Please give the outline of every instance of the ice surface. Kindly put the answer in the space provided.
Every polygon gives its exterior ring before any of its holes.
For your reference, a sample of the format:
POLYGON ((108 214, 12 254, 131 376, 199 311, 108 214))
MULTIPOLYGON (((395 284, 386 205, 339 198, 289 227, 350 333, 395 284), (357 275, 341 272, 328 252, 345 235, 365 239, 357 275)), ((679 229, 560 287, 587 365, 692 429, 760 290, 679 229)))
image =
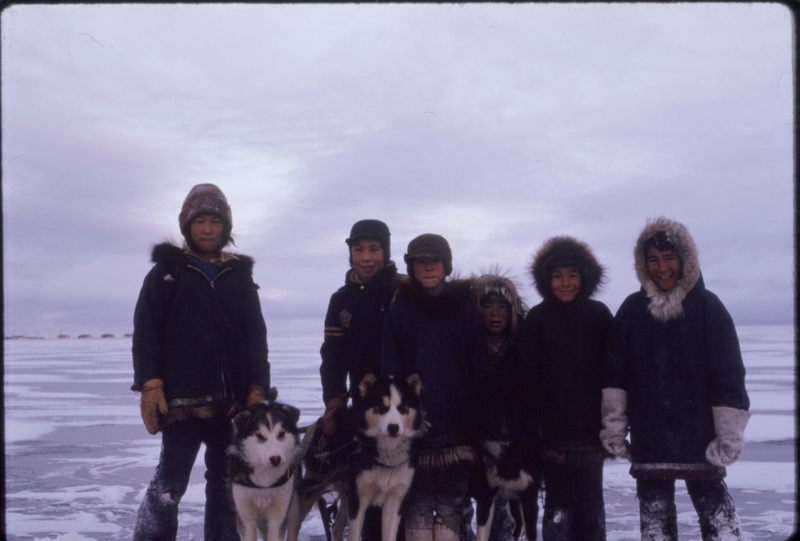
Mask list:
MULTIPOLYGON (((137 396, 129 390, 131 380, 130 339, 118 339, 5 341, 6 516, 8 539, 23 541, 130 540, 137 509, 157 462, 161 442, 158 436, 149 436, 141 425, 137 396)), ((791 534, 795 518, 794 407, 794 347, 792 326, 737 327, 742 345, 753 414, 746 432, 747 443, 740 461, 728 468, 727 481, 737 505, 747 540, 784 540, 791 534)), ((319 337, 269 337, 273 382, 279 389, 279 398, 302 409, 301 425, 312 422, 322 413, 319 377, 319 337)), ((634 484, 625 461, 612 460, 604 467, 608 541, 639 540, 638 508, 634 484)), ((179 540, 202 540, 204 493, 202 460, 198 460, 181 507, 179 540)), ((681 539, 699 539, 696 517, 682 482, 678 482, 676 491, 681 539)), ((302 541, 318 540, 323 534, 322 524, 314 511, 303 525, 302 541)))

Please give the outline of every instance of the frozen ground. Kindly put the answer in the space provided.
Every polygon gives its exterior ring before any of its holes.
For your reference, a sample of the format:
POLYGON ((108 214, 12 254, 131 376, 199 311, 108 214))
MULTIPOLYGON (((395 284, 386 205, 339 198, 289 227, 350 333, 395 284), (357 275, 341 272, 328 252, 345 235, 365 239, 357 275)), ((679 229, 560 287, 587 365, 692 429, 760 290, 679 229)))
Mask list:
MULTIPOLYGON (((131 382, 130 341, 126 339, 5 341, 6 516, 8 540, 46 540, 73 541, 130 539, 138 503, 154 470, 159 450, 159 437, 148 435, 140 422, 137 396, 128 390, 131 382)), ((727 481, 736 501, 747 540, 781 540, 789 538, 795 526, 794 346, 792 326, 739 328, 753 413, 746 435, 748 440, 740 461, 729 469, 727 481)), ((319 338, 269 338, 274 383, 278 385, 282 399, 303 409, 301 424, 306 424, 321 414, 318 372, 319 338)), ((638 540, 638 511, 633 482, 624 463, 613 461, 605 466, 608 540, 638 540)), ((179 540, 202 540, 203 470, 197 466, 181 506, 179 540)), ((682 539, 700 539, 695 515, 682 484, 678 484, 678 512, 682 539)), ((313 512, 301 531, 303 541, 314 541, 322 536, 322 526, 313 512)))

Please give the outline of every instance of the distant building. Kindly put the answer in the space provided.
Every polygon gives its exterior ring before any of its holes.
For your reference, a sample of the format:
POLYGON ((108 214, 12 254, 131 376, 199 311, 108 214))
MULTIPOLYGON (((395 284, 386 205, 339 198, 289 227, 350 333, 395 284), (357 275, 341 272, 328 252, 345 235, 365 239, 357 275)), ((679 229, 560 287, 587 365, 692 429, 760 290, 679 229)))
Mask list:
POLYGON ((68 334, 60 334, 56 336, 58 337, 56 338, 61 339, 69 339, 72 337, 68 334))
POLYGON ((102 335, 101 333, 101 338, 113 338, 116 336, 112 333, 103 333, 102 335))
POLYGON ((79 334, 77 338, 80 339, 87 339, 93 337, 89 334, 79 334))
POLYGON ((133 336, 133 334, 131 333, 125 333, 124 336, 126 338, 132 338, 133 336))

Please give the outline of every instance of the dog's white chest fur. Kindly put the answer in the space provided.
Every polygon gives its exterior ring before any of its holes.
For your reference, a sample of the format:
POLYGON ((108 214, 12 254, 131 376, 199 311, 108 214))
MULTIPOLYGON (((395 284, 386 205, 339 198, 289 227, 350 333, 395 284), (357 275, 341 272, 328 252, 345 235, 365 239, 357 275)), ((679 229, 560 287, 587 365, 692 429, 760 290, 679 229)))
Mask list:
POLYGON ((410 486, 414 471, 410 466, 404 464, 396 467, 386 467, 376 466, 359 474, 356 480, 359 496, 367 505, 383 506, 387 498, 405 494, 410 486))
POLYGON ((232 485, 234 501, 238 510, 246 510, 251 513, 258 514, 262 511, 266 511, 273 507, 280 513, 284 512, 288 505, 291 499, 293 487, 290 482, 279 487, 271 488, 257 488, 234 484, 232 485))

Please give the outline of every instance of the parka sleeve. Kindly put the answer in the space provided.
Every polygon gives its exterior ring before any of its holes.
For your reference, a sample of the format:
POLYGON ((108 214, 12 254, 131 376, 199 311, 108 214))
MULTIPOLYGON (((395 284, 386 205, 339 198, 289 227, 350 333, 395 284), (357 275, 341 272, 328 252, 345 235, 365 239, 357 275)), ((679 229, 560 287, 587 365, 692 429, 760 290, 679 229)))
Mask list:
POLYGON ((734 323, 726 308, 716 295, 706 291, 706 300, 704 314, 706 356, 709 375, 712 406, 724 406, 739 409, 748 410, 750 404, 748 395, 745 388, 745 369, 740 349, 739 342, 734 323))
POLYGON ((246 281, 243 301, 244 311, 244 333, 247 343, 249 385, 258 385, 265 389, 269 389, 271 382, 270 366, 268 356, 267 330, 261 307, 258 291, 259 287, 253 280, 252 276, 246 281))
POLYGON ((610 324, 605 347, 602 388, 615 388, 628 391, 628 385, 626 376, 629 359, 630 343, 630 296, 620 307, 610 324))
POLYGON ((156 265, 147 274, 142 285, 135 308, 133 320, 134 326, 132 345, 133 368, 134 372, 132 390, 140 391, 143 383, 149 379, 162 377, 163 343, 165 324, 168 307, 167 287, 170 277, 160 265, 156 265))
POLYGON ((348 370, 345 355, 345 335, 346 329, 341 325, 339 314, 342 308, 339 301, 339 295, 334 293, 330 299, 324 323, 324 339, 320 351, 321 358, 320 373, 323 396, 323 401, 326 405, 333 398, 347 393, 347 380, 348 370))
POLYGON ((518 380, 516 386, 518 394, 519 407, 521 407, 528 437, 533 437, 539 434, 540 426, 540 401, 541 370, 539 356, 541 336, 539 325, 539 320, 532 309, 525 318, 520 335, 519 353, 515 369, 518 380))

